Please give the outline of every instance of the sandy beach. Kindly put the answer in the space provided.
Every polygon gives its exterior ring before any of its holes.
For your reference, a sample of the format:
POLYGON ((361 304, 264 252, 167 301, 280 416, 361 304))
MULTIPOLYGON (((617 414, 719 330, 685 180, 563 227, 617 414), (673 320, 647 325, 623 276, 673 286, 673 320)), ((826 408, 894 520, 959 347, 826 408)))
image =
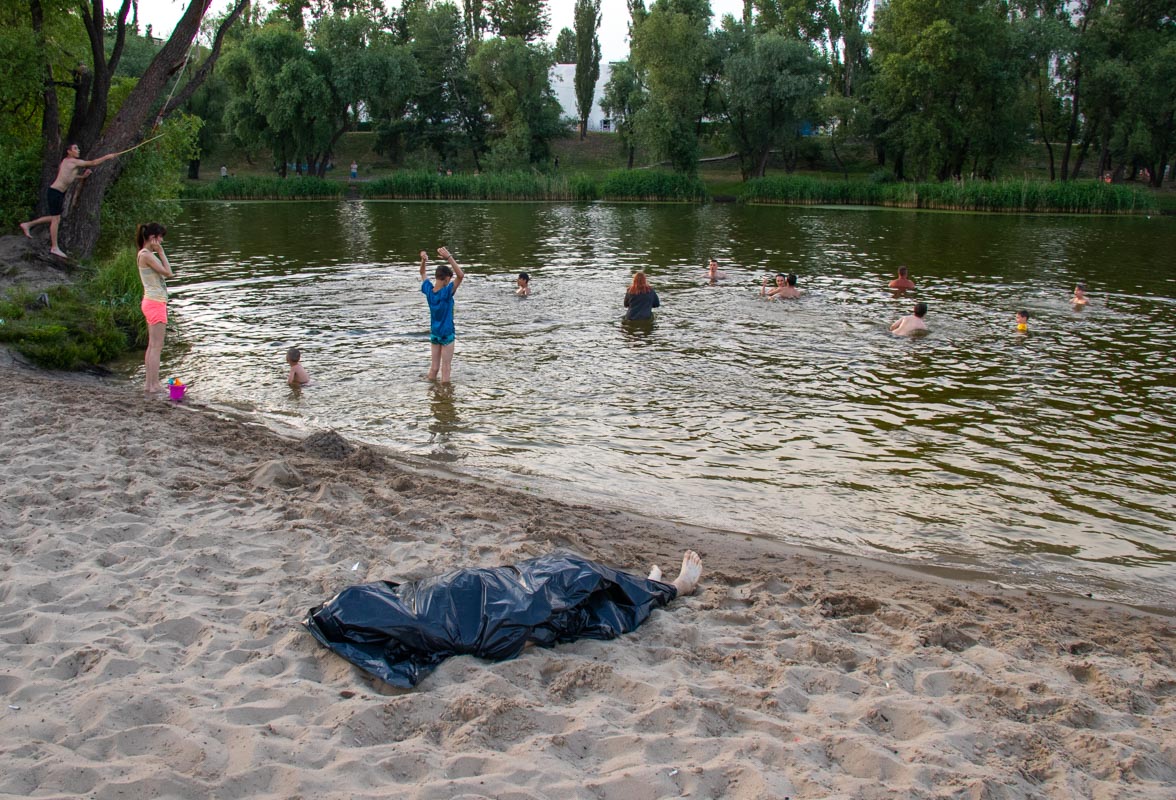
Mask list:
POLYGON ((65 798, 669 798, 1171 798, 1176 795, 1176 682, 1174 618, 1088 600, 1025 594, 982 580, 954 581, 861 560, 582 506, 475 482, 319 431, 302 440, 201 408, 198 385, 183 405, 143 395, 123 381, 39 373, 0 353, 0 603, 0 797, 65 798), (672 576, 686 546, 701 552, 705 572, 697 595, 677 600, 629 637, 529 650, 510 662, 453 657, 411 692, 386 687, 320 646, 300 625, 307 611, 352 583, 419 578, 458 567, 501 565, 561 548, 640 573, 656 562, 672 576))

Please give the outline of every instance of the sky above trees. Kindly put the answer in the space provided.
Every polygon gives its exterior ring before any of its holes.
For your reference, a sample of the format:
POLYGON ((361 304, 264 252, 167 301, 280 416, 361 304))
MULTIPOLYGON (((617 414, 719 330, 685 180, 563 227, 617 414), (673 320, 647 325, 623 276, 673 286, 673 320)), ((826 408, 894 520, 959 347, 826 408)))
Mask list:
MULTIPOLYGON (((625 0, 602 0, 601 7, 602 22, 599 33, 601 45, 602 59, 606 62, 618 61, 628 57, 629 50, 628 35, 629 16, 625 0)), ((182 0, 139 0, 140 26, 152 24, 155 37, 168 36, 188 3, 182 0)), ((574 0, 549 0, 551 28, 548 37, 548 43, 553 45, 560 29, 573 27, 574 0)), ((724 14, 741 15, 743 6, 742 0, 709 0, 714 16, 712 25, 717 27, 724 14)), ((230 0, 213 0, 209 13, 215 15, 223 12, 230 0)), ((394 7, 400 4, 396 0, 386 0, 386 5, 394 7)))

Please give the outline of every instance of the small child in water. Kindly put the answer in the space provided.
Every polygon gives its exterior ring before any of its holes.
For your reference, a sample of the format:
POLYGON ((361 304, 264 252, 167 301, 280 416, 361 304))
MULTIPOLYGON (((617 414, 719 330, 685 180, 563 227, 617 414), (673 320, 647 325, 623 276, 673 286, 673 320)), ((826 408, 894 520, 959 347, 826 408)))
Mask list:
POLYGON ((1080 283, 1076 285, 1071 302, 1075 306, 1085 306, 1089 304, 1089 299, 1086 295, 1086 289, 1085 285, 1080 283))
POLYGON ((1028 330, 1029 311, 1023 309, 1016 312, 1016 330, 1019 332, 1027 332, 1028 330))
POLYGON ((287 380, 288 385, 295 387, 299 387, 308 384, 310 380, 308 372, 300 363, 301 353, 297 347, 292 347, 287 351, 286 360, 290 368, 287 380))
POLYGON ((923 302, 915 304, 912 314, 902 317, 890 326, 890 331, 896 335, 901 336, 909 335, 918 331, 926 331, 927 327, 923 319, 927 311, 927 304, 923 302))
POLYGON ((517 279, 517 284, 516 295, 522 297, 526 297, 530 296, 531 292, 529 285, 530 277, 527 272, 520 272, 517 279))

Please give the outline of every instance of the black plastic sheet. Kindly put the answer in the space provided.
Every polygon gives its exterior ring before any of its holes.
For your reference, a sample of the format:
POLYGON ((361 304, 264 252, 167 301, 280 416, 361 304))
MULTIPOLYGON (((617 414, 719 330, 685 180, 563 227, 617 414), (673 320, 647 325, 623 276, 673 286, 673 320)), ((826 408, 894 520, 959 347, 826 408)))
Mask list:
POLYGON ((554 553, 515 565, 481 569, 464 569, 412 583, 376 582, 348 587, 323 605, 312 608, 303 624, 320 643, 365 671, 393 685, 407 688, 415 685, 447 657, 464 653, 495 660, 513 659, 529 643, 546 647, 580 638, 610 639, 638 628, 655 607, 663 606, 677 595, 673 585, 621 572, 569 553, 554 553))

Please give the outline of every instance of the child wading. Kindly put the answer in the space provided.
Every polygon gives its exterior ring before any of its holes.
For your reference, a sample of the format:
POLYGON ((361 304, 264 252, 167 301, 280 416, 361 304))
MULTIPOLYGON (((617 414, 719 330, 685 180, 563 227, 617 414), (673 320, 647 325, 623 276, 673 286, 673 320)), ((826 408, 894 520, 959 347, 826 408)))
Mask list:
POLYGON ((431 319, 430 331, 431 357, 428 380, 436 380, 439 376, 442 383, 450 382, 451 364, 454 349, 455 333, 453 317, 455 292, 464 279, 464 273, 446 247, 439 247, 437 254, 448 261, 448 266, 442 264, 436 268, 434 275, 436 283, 425 278, 428 257, 426 251, 420 251, 420 275, 422 280, 421 289, 429 304, 431 319))

